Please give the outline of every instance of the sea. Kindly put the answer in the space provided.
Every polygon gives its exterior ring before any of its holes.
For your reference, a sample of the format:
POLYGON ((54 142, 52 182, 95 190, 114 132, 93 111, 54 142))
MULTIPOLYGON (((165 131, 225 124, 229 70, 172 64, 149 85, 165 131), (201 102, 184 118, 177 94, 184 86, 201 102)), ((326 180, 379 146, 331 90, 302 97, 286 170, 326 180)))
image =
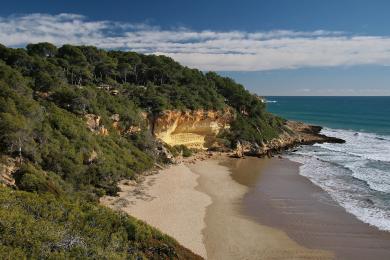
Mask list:
POLYGON ((323 126, 322 134, 344 139, 346 144, 319 144, 299 147, 296 151, 287 153, 287 157, 291 160, 301 163, 300 174, 327 192, 339 204, 348 212, 354 215, 363 222, 375 226, 381 230, 390 231, 390 97, 282 97, 270 96, 266 97, 268 110, 287 119, 302 121, 310 124, 323 126))

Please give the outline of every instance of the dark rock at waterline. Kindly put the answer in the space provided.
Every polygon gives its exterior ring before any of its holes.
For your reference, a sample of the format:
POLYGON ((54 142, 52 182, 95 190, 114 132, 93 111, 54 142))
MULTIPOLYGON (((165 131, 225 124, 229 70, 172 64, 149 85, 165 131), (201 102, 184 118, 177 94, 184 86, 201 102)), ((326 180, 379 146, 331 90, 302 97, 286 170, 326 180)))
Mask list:
POLYGON ((275 154, 277 154, 300 145, 311 145, 317 143, 345 143, 345 140, 320 134, 322 127, 309 125, 299 122, 292 121, 288 121, 285 123, 283 132, 278 137, 266 143, 258 143, 243 141, 237 141, 236 148, 234 152, 234 156, 238 158, 245 156, 243 155, 262 157, 264 156, 271 157, 275 154))

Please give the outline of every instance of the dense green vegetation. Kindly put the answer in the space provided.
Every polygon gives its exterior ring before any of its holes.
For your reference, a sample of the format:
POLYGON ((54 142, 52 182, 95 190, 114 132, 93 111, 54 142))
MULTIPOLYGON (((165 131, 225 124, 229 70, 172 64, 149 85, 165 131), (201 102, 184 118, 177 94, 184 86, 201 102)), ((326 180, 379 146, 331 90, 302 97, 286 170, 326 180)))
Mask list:
POLYGON ((230 131, 227 133, 222 133, 221 137, 225 138, 229 141, 231 146, 235 145, 237 140, 261 143, 276 137, 279 133, 284 122, 284 120, 267 112, 265 108, 265 105, 257 95, 254 95, 247 91, 242 85, 238 84, 231 79, 218 76, 215 72, 210 72, 206 74, 207 79, 212 82, 215 89, 219 93, 224 97, 227 105, 235 109, 236 113, 236 119, 232 124, 230 131))
POLYGON ((34 193, 1 188, 0 193, 0 259, 7 259, 97 259, 151 259, 196 258, 191 252, 180 246, 171 238, 135 219, 124 214, 120 214, 96 204, 78 200, 70 200, 63 197, 57 197, 49 193, 39 195, 34 193))
MULTIPOLYGON (((65 45, 59 48, 49 43, 29 44, 25 49, 13 49, 0 45, 0 155, 20 159, 19 168, 14 175, 17 191, 12 191, 8 188, 0 188, 0 255, 4 258, 15 255, 37 258, 62 257, 89 257, 124 258, 138 255, 155 256, 155 249, 167 258, 188 253, 174 242, 156 231, 130 218, 98 206, 96 202, 100 196, 117 193, 116 181, 125 178, 135 178, 136 174, 151 168, 156 161, 160 160, 156 154, 156 143, 146 126, 142 113, 146 112, 152 117, 166 109, 206 109, 221 110, 229 107, 233 109, 236 117, 229 131, 222 133, 219 139, 228 146, 234 146, 237 140, 264 142, 278 135, 283 121, 267 113, 261 100, 230 79, 221 77, 212 72, 206 73, 185 67, 168 57, 117 51, 107 51, 88 46, 77 46, 65 45), (87 128, 85 118, 87 114, 99 115, 110 135, 98 135, 87 128), (136 125, 141 131, 120 132, 116 129, 126 129, 136 125), (112 116, 119 116, 118 126, 114 129, 112 116), (72 235, 76 240, 75 244, 66 244, 72 235)), ((173 147, 171 152, 189 157, 192 152, 185 147, 173 147)))

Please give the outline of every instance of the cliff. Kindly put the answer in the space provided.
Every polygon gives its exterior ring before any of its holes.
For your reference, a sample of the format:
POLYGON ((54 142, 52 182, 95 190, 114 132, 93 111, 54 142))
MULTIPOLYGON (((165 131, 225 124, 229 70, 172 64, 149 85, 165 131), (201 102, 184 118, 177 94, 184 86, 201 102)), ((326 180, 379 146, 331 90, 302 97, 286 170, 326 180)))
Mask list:
MULTIPOLYGON (((184 145, 191 148, 204 150, 222 145, 217 142, 217 135, 223 130, 229 130, 230 124, 234 119, 234 114, 231 110, 219 111, 209 111, 203 110, 185 111, 167 110, 162 113, 150 121, 150 127, 153 133, 156 138, 171 146, 180 145, 184 145)), ((345 142, 344 140, 320 134, 322 127, 309 125, 300 122, 290 121, 286 121, 279 136, 265 143, 258 143, 241 140, 237 140, 237 146, 234 152, 236 157, 240 157, 245 155, 258 156, 270 155, 293 147, 299 145, 329 142, 336 143, 341 143, 345 142)))
POLYGON ((151 128, 155 137, 172 146, 179 145, 184 145, 189 148, 202 149, 207 149, 217 144, 217 135, 223 130, 229 129, 231 121, 234 119, 234 115, 232 111, 228 110, 223 111, 205 110, 184 111, 168 110, 151 120, 151 128))

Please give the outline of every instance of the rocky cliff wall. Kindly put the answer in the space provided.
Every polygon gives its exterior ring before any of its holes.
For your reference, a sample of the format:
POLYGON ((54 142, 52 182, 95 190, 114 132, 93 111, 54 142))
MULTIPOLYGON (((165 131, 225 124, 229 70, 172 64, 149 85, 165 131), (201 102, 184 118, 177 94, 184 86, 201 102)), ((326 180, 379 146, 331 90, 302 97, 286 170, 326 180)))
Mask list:
POLYGON ((151 125, 152 131, 155 137, 172 146, 177 145, 184 145, 190 148, 203 149, 209 148, 216 144, 216 137, 222 130, 230 128, 230 124, 234 117, 233 112, 229 110, 221 111, 193 110, 195 111, 184 111, 168 110, 170 111, 165 111, 151 120, 151 125))

